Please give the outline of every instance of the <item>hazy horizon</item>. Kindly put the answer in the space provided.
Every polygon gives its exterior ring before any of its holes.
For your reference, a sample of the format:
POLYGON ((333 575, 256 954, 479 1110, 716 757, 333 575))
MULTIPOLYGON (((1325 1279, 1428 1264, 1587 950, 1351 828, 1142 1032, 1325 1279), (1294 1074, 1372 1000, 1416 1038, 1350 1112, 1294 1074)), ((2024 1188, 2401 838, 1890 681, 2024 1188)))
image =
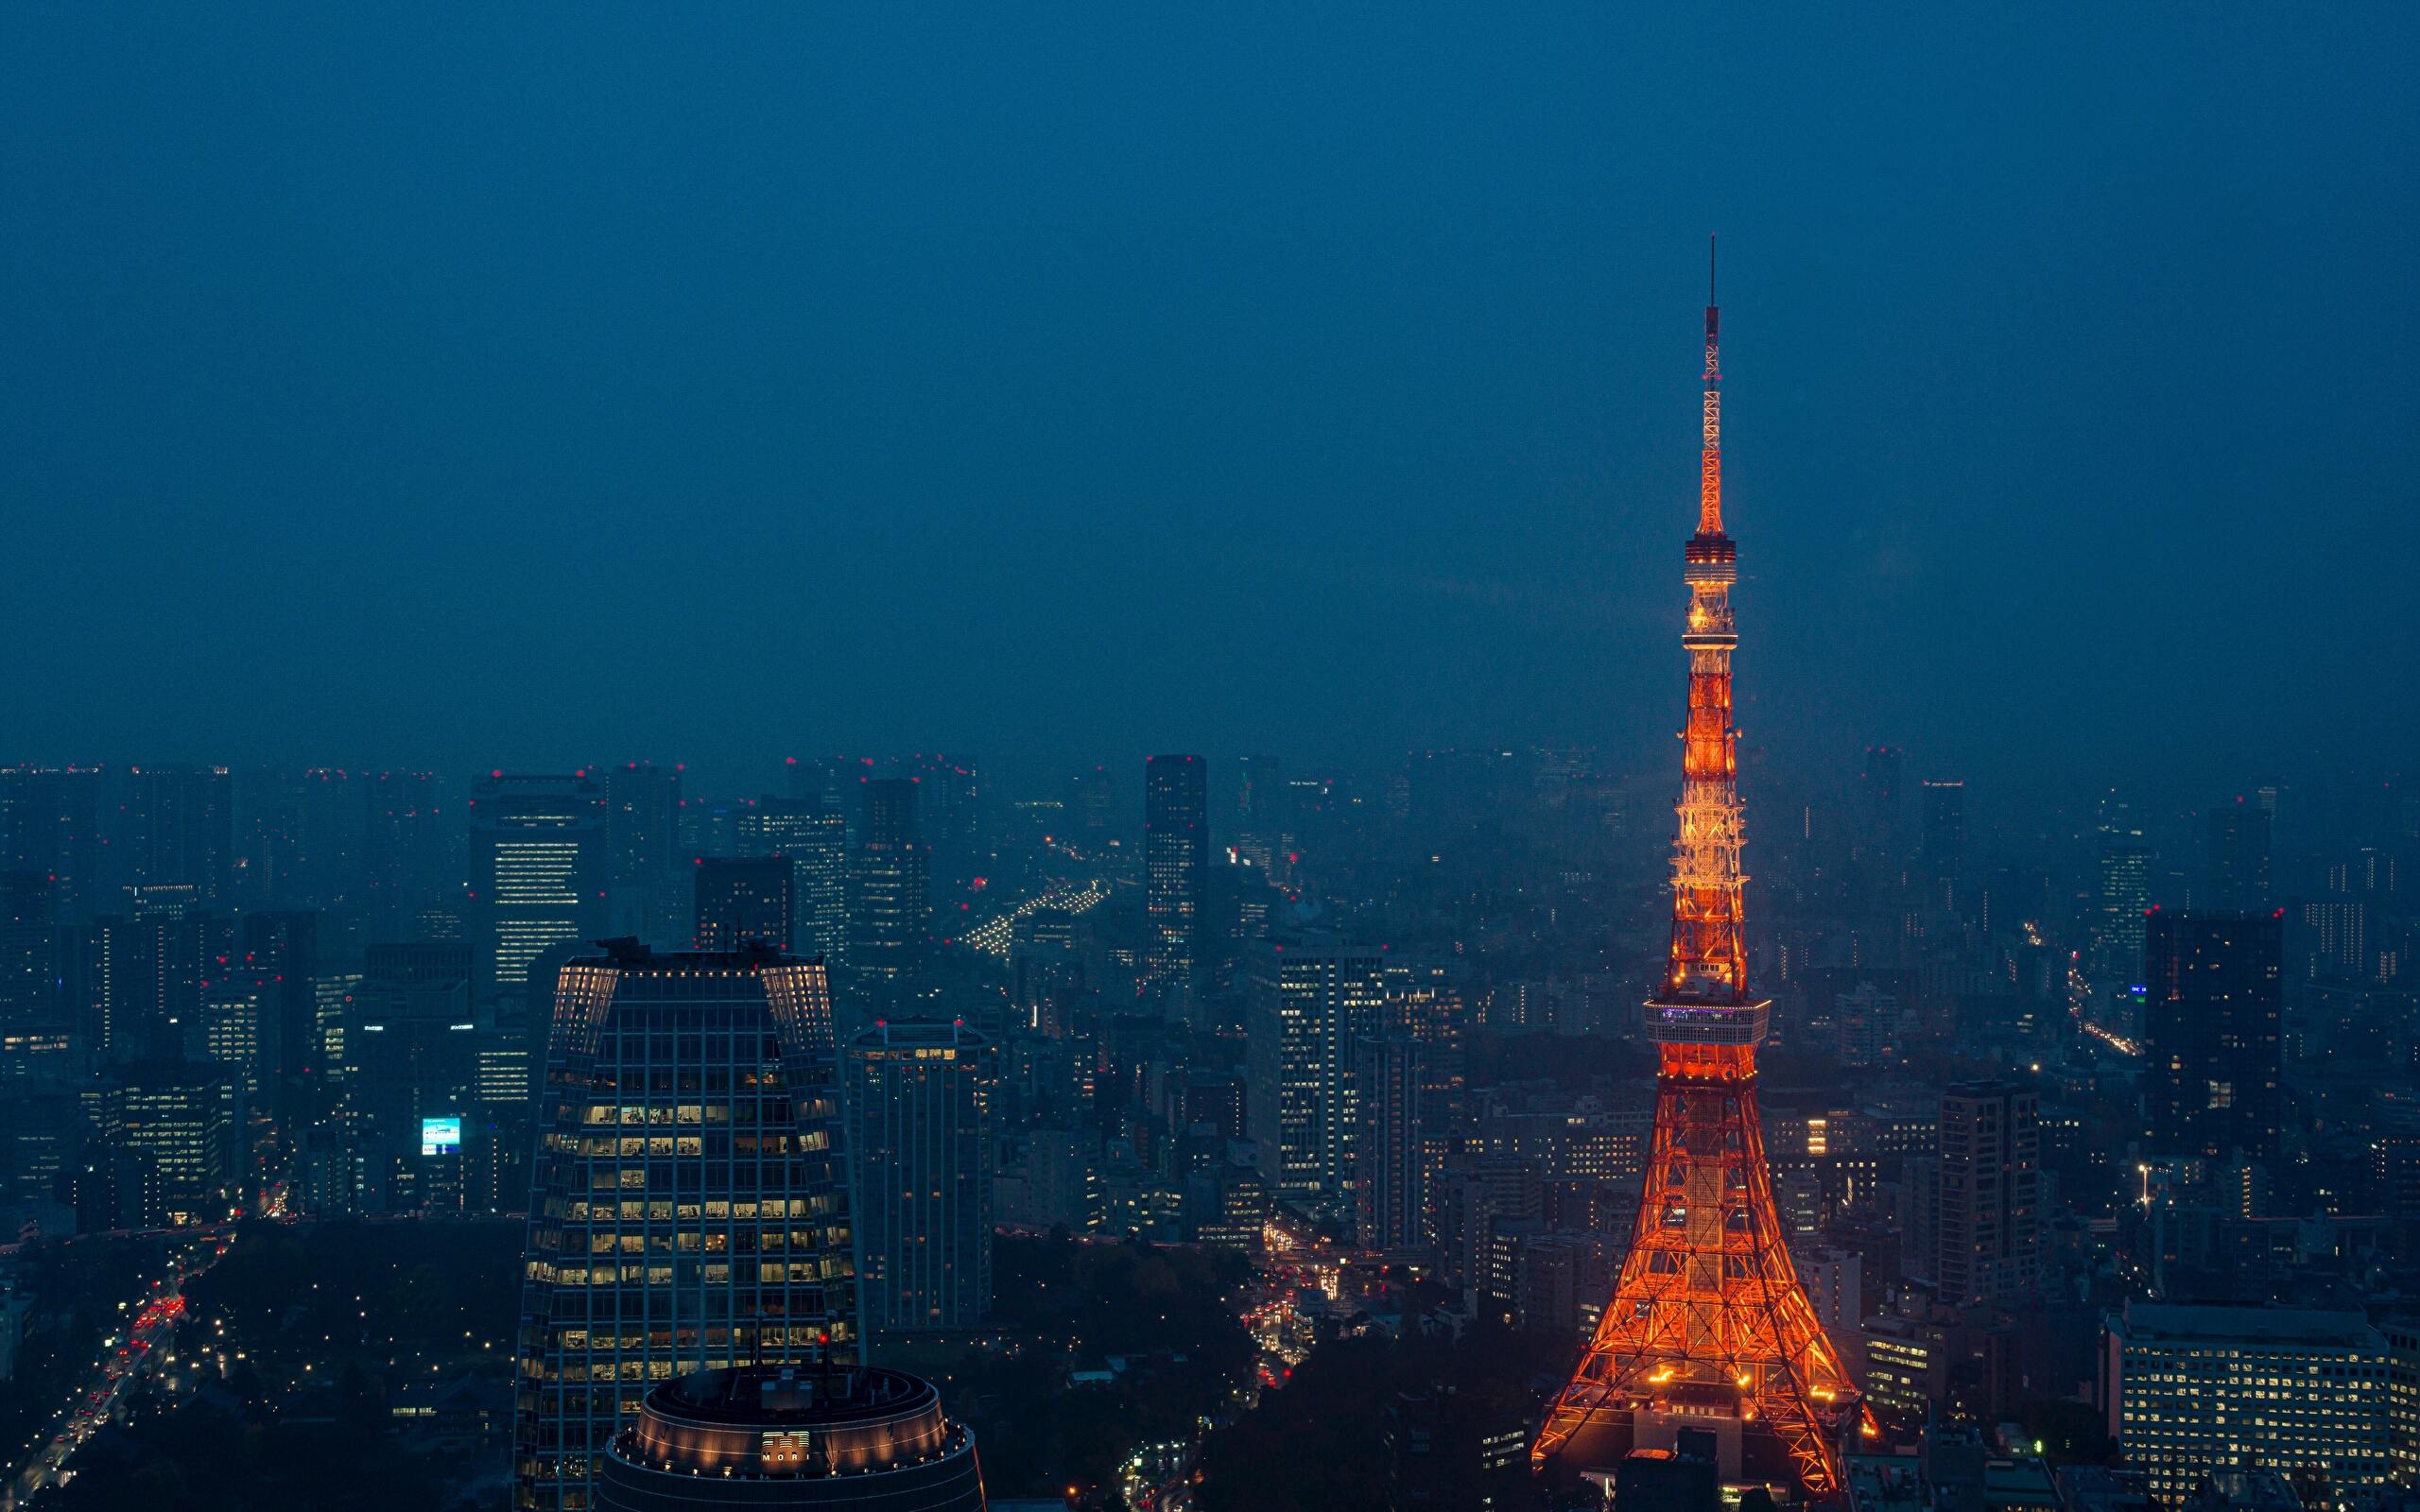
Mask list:
POLYGON ((1590 744, 1622 770, 1661 769, 1681 699, 1679 544, 1691 524, 1704 234, 1722 233, 1730 514, 1742 551, 1740 696, 1746 739, 1811 783, 1877 741, 1988 793, 2072 793, 2152 780, 2188 805, 2273 773, 2313 790, 2357 790, 2411 761, 2414 452, 2411 284, 2412 11, 2383 7, 2293 14, 2113 9, 2081 31, 1998 12, 1669 17, 1577 7, 1508 17, 1062 12, 10 12, 0 25, 0 507, 15 525, 0 601, 0 760, 396 762, 463 771, 659 753, 745 794, 784 753, 968 747, 1008 770, 1164 749, 1267 750, 1310 765, 1447 745, 1590 744))

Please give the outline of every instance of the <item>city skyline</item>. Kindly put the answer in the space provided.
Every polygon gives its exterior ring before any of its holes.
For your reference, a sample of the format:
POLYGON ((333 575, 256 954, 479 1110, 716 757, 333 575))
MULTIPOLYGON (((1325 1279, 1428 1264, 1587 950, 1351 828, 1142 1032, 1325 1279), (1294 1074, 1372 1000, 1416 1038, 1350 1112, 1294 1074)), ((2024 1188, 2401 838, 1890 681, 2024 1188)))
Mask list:
POLYGON ((2277 12, 2228 4, 2053 20, 2014 11, 614 11, 0 12, 0 1512, 596 1512, 859 1506, 972 1512, 2420 1512, 2420 927, 2415 467, 2420 9, 2277 12))

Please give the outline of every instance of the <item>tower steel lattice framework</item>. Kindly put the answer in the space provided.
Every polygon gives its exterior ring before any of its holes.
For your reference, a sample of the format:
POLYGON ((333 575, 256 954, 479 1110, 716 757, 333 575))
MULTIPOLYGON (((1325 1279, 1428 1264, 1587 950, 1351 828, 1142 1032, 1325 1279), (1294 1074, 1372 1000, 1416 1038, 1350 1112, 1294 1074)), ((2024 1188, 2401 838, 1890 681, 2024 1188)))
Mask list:
POLYGON ((1640 1209, 1615 1294, 1573 1378, 1550 1408, 1531 1452, 1533 1468, 1544 1471, 1592 1421, 1663 1413, 1680 1423, 1730 1417, 1777 1440, 1809 1496, 1831 1497, 1841 1489, 1836 1442, 1852 1418, 1869 1435, 1875 1428, 1807 1297, 1781 1235, 1761 1134, 1754 1049, 1767 1031, 1769 1003, 1749 995, 1743 931, 1741 835, 1730 661, 1737 641, 1728 593, 1737 576, 1737 548, 1722 525, 1718 307, 1706 307, 1700 524, 1685 549, 1688 698, 1673 877, 1674 910, 1667 974, 1645 1008, 1648 1036, 1662 1047, 1656 1108, 1640 1209))

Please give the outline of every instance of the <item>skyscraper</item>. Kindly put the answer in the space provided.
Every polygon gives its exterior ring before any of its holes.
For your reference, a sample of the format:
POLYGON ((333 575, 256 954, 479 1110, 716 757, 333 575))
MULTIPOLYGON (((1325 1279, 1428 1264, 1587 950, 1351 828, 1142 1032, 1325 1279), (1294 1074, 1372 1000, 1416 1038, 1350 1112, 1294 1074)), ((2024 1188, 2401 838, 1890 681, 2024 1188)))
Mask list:
POLYGON ((700 857, 695 861, 695 950, 709 952, 736 951, 746 940, 760 940, 785 952, 790 948, 793 914, 793 866, 785 856, 762 857, 700 857))
POLYGON ((232 965, 257 975, 265 985, 258 1071, 260 1102, 292 1132, 330 1103, 320 1050, 315 983, 320 967, 318 943, 320 914, 313 910, 268 909, 246 913, 241 918, 238 958, 232 965))
POLYGON ((962 900, 985 864, 983 808, 978 762, 974 756, 919 753, 884 762, 884 775, 912 779, 919 784, 919 827, 928 853, 928 882, 935 902, 952 905, 962 900))
POLYGON ((1933 1270, 1945 1302, 2007 1305, 2035 1289, 2040 1277, 2039 1129, 2038 1098, 2032 1091, 2011 1084, 1978 1082, 1953 1085, 1945 1091, 1941 1105, 1938 1180, 1930 1184, 1939 1207, 1932 1226, 1939 1255, 1933 1270))
POLYGON ((191 885, 129 887, 125 912, 102 917, 93 930, 93 1020, 90 1039, 96 1055, 105 1061, 168 1060, 201 1052, 199 1013, 205 960, 221 953, 213 947, 225 921, 206 915, 196 901, 197 889, 191 885))
POLYGON ((1673 859, 1673 913, 1667 971, 1645 1009, 1647 1037, 1661 1047, 1655 1116, 1641 1203, 1617 1285, 1574 1377, 1550 1408, 1532 1450, 1533 1464, 1570 1471, 1612 1463, 1630 1448, 1668 1442, 1679 1428, 1722 1429, 1725 1478, 1755 1471, 1758 1459, 1793 1474, 1815 1498, 1836 1495, 1842 1482, 1835 1446, 1858 1397, 1799 1280, 1780 1227, 1758 1112, 1755 1046, 1765 1038, 1770 1005, 1748 992, 1731 661, 1737 640, 1729 596, 1738 556, 1721 517, 1718 312, 1706 309, 1700 527, 1685 545, 1684 577, 1690 593, 1684 637, 1689 668, 1679 833, 1673 859))
POLYGON ((1858 787, 1859 817, 1864 846, 1877 857, 1886 875, 1904 861, 1901 837, 1905 761, 1902 747, 1877 745, 1864 749, 1858 787))
POLYGON ((785 856, 791 866, 792 923, 789 949, 804 956, 821 956, 837 965, 845 955, 849 864, 846 817, 834 802, 767 795, 740 819, 740 838, 749 854, 785 856))
POLYGON ((458 810, 442 800, 438 781, 432 773, 397 770, 366 775, 363 781, 363 880, 374 927, 389 937, 400 937, 416 913, 441 901, 454 902, 462 868, 449 858, 462 839, 462 820, 458 810))
POLYGON ((610 921, 614 930, 652 937, 670 932, 680 909, 683 855, 679 833, 683 803, 683 768, 640 762, 603 770, 604 865, 610 902, 610 921))
POLYGON ((1355 1047, 1377 1026, 1387 989, 1386 954, 1377 948, 1353 945, 1329 932, 1288 930, 1254 942, 1248 968, 1246 1117, 1271 1196, 1349 1197, 1359 1125, 1355 1047))
POLYGON ((2148 903, 2151 851, 2128 804, 2112 793, 2103 802, 2099 829, 2092 938, 2087 975, 2097 993, 2105 988, 2121 989, 2141 981, 2145 914, 2148 903))
POLYGON ((2259 802, 2238 796, 2233 801, 2213 806, 2208 815, 2208 901, 2196 906, 2216 911, 2256 913, 2271 908, 2272 829, 2269 810, 2259 802))
POLYGON ((515 1413, 515 1505, 548 1509, 588 1506, 595 1466, 651 1383, 693 1370, 855 1357, 857 1350, 842 1133, 836 1097, 831 1003, 824 969, 758 946, 741 953, 657 954, 634 941, 614 941, 605 955, 574 960, 561 974, 543 1105, 543 1136, 532 1182, 515 1413))
POLYGON ((475 992, 484 1004, 524 991, 532 963, 548 945, 601 935, 608 880, 605 799, 598 785, 585 776, 516 776, 497 772, 478 786, 471 805, 469 903, 475 954, 475 992))
POLYGON ((2281 1120, 2281 921, 2275 913, 2160 913, 2152 914, 2147 938, 2146 1124, 2148 1152, 2157 1156, 2273 1162, 2278 1159, 2281 1120))
POLYGON ((133 1156, 141 1167, 140 1222, 148 1226, 224 1222, 239 1200, 243 1180, 242 1140, 245 1119, 237 1078, 225 1068, 185 1060, 161 1059, 128 1064, 85 1091, 86 1106, 98 1137, 107 1148, 133 1156))
POLYGON ((1197 965, 1202 958, 1200 936, 1207 872, 1206 764, 1198 756, 1167 754, 1147 760, 1145 785, 1145 900, 1148 966, 1154 980, 1180 990, 1192 987, 1197 965))
POLYGON ((1236 860, 1282 882, 1291 842, 1291 791, 1284 782, 1280 761, 1274 756, 1246 756, 1237 759, 1233 815, 1236 860))
POLYGON ((480 1029, 472 1000, 472 951, 464 941, 374 944, 366 953, 363 976, 354 992, 346 1029, 345 1128, 359 1186, 352 1197, 360 1211, 410 1212, 458 1207, 461 1187, 454 1176, 463 1158, 461 1143, 475 1128, 480 1029))
POLYGON ((200 903, 211 906, 229 901, 234 850, 231 775, 225 766, 150 766, 129 768, 119 833, 127 848, 128 882, 143 885, 192 885, 200 903))
POLYGON ((918 782, 911 779, 865 779, 858 785, 863 807, 851 879, 849 966, 878 1002, 894 1001, 921 970, 929 926, 928 853, 922 835, 918 782))
POLYGON ((272 974, 245 967, 216 971, 205 981, 201 994, 201 1057, 219 1064, 234 1078, 249 1106, 257 1106, 266 1074, 264 1046, 275 1016, 274 998, 276 984, 272 974))
POLYGON ((1355 1154, 1357 1167, 1355 1194, 1357 1240, 1363 1248, 1385 1250, 1419 1247, 1427 1242, 1428 1178, 1433 1160, 1427 1142, 1433 1082, 1429 1063, 1434 1048, 1406 1028, 1375 1033, 1357 1041, 1356 1073, 1359 1126, 1355 1154))
POLYGON ((860 1329, 870 1342, 888 1334, 971 1328, 988 1315, 992 1298, 992 1104, 998 1074, 993 1044, 960 1022, 894 1018, 856 1036, 848 1047, 845 1094, 859 1261, 860 1329))
POLYGON ((1964 875, 1966 836, 1963 781, 1927 780, 1922 783, 1922 871, 1927 886, 1927 903, 1934 908, 1954 909, 1960 904, 1959 888, 1964 875))
POLYGON ((91 767, 0 766, 0 871, 26 871, 45 875, 53 885, 55 916, 62 925, 89 922, 101 903, 99 806, 100 770, 91 767))
POLYGON ((58 1007, 58 962, 57 890, 49 875, 43 871, 0 869, 0 1035, 17 1034, 55 1024, 58 1007))

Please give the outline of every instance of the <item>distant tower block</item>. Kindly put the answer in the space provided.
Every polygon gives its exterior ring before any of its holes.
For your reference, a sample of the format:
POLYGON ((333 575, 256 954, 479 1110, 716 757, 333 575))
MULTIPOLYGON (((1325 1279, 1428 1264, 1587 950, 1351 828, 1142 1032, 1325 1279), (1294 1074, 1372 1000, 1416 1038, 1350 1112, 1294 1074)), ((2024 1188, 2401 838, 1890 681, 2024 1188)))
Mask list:
POLYGON ((1633 1448, 1672 1449, 1685 1429, 1712 1433, 1726 1476, 1788 1471, 1814 1497, 1836 1495, 1842 1486, 1836 1443, 1853 1413, 1865 1434, 1875 1430, 1795 1272, 1779 1223, 1761 1133, 1754 1047, 1766 1036, 1768 1005, 1748 993, 1742 919, 1741 827, 1730 663, 1737 638, 1729 597, 1737 554, 1721 523, 1718 310, 1709 304, 1706 322, 1700 524, 1685 549, 1688 697, 1668 974, 1645 1008, 1649 1037, 1662 1046, 1655 1117, 1640 1209, 1616 1293, 1572 1381, 1553 1403, 1531 1452, 1538 1470, 1614 1468, 1633 1448))

